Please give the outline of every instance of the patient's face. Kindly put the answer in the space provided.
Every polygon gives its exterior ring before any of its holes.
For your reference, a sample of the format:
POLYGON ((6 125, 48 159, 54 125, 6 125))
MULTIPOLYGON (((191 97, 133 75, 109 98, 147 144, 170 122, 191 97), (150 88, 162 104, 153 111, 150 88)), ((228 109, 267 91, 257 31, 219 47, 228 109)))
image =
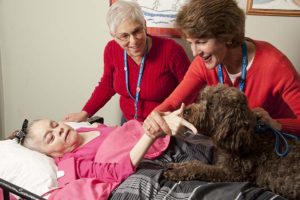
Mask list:
POLYGON ((47 119, 43 119, 34 123, 31 127, 29 133, 33 136, 33 140, 38 151, 39 151, 52 157, 60 157, 66 153, 70 152, 79 146, 82 142, 81 138, 74 129, 67 125, 61 122, 57 122, 52 120, 47 119))

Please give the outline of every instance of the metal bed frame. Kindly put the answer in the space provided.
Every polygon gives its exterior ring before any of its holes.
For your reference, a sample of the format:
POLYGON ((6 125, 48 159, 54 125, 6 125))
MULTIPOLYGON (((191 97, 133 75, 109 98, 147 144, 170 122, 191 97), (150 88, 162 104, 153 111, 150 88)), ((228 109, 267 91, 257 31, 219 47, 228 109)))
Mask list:
POLYGON ((32 200, 45 200, 45 199, 23 188, 9 182, 5 180, 0 178, 0 187, 2 190, 3 195, 4 199, 5 200, 10 200, 9 194, 11 193, 17 195, 17 196, 23 198, 21 199, 32 200))

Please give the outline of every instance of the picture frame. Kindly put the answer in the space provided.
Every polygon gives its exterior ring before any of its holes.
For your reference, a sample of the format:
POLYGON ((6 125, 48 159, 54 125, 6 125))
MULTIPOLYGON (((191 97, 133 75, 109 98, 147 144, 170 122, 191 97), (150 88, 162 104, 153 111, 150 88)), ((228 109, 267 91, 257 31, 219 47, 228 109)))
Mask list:
POLYGON ((276 16, 287 16, 289 17, 300 16, 300 0, 272 0, 247 0, 247 6, 246 13, 250 15, 257 15, 276 16))
MULTIPOLYGON (((179 38, 180 34, 178 30, 172 24, 175 20, 177 11, 178 11, 180 7, 186 0, 131 0, 137 2, 141 7, 144 13, 145 19, 146 19, 147 33, 151 35, 162 36, 168 37, 179 38), (151 8, 151 6, 155 6, 155 4, 162 6, 167 6, 172 5, 171 9, 165 9, 163 10, 168 10, 168 13, 163 13, 163 11, 158 11, 155 14, 155 10, 151 8), (165 20, 167 21, 162 21, 165 20)), ((118 0, 110 0, 110 5, 111 5, 118 0)))

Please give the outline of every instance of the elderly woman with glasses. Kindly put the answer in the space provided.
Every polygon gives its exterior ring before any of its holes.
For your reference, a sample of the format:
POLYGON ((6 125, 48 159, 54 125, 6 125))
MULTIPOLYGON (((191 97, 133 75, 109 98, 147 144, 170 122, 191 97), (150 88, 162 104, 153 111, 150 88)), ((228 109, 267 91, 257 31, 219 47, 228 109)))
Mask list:
POLYGON ((152 36, 147 34, 145 20, 142 10, 136 2, 124 1, 119 0, 110 7, 107 16, 107 22, 110 32, 114 39, 107 44, 104 54, 104 73, 97 86, 94 90, 90 98, 86 103, 81 112, 69 114, 65 116, 64 120, 69 121, 84 121, 89 117, 93 115, 108 102, 111 97, 117 93, 120 95, 120 106, 122 113, 122 123, 126 121, 134 118, 142 122, 151 111, 163 101, 176 87, 179 84, 188 68, 190 62, 182 47, 173 40, 159 37, 152 36))

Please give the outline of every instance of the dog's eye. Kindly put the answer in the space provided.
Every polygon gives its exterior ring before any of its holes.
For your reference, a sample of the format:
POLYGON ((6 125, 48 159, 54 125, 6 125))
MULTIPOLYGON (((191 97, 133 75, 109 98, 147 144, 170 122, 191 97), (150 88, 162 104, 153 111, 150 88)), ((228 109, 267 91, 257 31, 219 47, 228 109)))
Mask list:
POLYGON ((191 109, 186 109, 185 111, 184 109, 183 115, 186 115, 184 116, 189 115, 191 114, 191 109))

